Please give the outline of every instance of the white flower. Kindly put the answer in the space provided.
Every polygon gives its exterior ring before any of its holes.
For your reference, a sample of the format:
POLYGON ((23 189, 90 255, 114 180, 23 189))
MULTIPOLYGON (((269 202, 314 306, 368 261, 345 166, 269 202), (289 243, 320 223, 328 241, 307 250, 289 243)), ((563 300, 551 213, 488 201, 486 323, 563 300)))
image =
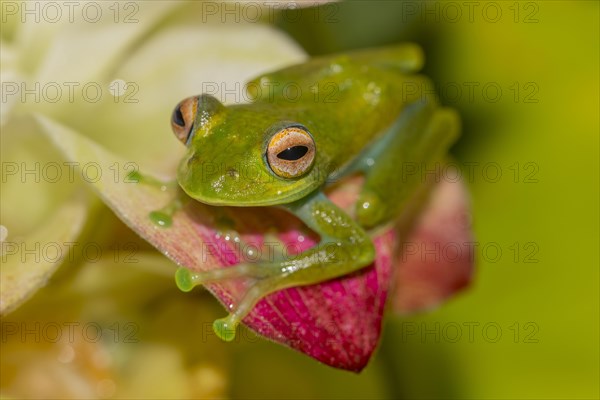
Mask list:
POLYGON ((274 28, 254 22, 242 14, 236 18, 224 18, 220 3, 210 2, 211 9, 201 2, 50 2, 2 2, 3 29, 1 38, 2 124, 2 227, 7 234, 3 241, 2 292, 0 310, 4 313, 16 307, 47 279, 64 257, 23 257, 23 250, 34 248, 38 243, 58 243, 57 254, 67 254, 65 243, 76 239, 90 216, 90 206, 95 203, 82 178, 94 180, 98 174, 111 174, 117 179, 124 179, 128 171, 143 165, 144 169, 157 173, 172 168, 183 148, 171 137, 169 121, 172 108, 182 98, 210 90, 227 102, 244 101, 243 86, 246 80, 260 73, 302 60, 305 56, 298 46, 274 28), (41 115, 90 138, 128 161, 109 170, 99 170, 95 165, 69 165, 54 149, 35 120, 33 115, 41 115))

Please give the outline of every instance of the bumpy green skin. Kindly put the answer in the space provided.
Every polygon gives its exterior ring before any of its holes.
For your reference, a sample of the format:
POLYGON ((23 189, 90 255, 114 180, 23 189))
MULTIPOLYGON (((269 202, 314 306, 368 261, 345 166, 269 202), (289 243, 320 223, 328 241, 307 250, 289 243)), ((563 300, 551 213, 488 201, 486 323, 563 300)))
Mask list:
POLYGON ((288 287, 312 284, 347 274, 370 264, 374 258, 374 247, 365 229, 373 228, 395 217, 423 182, 421 170, 441 160, 458 135, 459 121, 454 111, 438 107, 432 99, 430 83, 426 77, 416 74, 423 62, 420 47, 406 45, 317 58, 302 64, 261 76, 249 83, 249 92, 256 97, 252 103, 226 107, 210 96, 201 96, 192 136, 188 143, 188 151, 178 170, 178 183, 188 195, 201 202, 213 205, 244 206, 282 206, 299 217, 322 238, 319 245, 291 259, 271 264, 243 265, 200 273, 178 271, 177 280, 185 290, 196 284, 247 276, 257 281, 230 316, 215 322, 215 330, 225 340, 233 340, 236 326, 260 299, 270 293, 288 287), (278 177, 270 168, 266 160, 266 146, 278 127, 287 122, 300 123, 310 130, 316 145, 316 156, 311 170, 299 178, 289 179, 278 177), (332 203, 321 193, 325 184, 348 173, 364 173, 366 181, 357 205, 355 221, 332 203))

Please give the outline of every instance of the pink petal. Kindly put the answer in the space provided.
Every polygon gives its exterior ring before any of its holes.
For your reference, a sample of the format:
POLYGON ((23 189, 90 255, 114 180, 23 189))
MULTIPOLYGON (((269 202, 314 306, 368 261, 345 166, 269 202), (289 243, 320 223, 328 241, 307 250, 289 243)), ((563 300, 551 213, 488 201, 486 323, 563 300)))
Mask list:
POLYGON ((366 365, 379 340, 383 312, 386 299, 391 270, 392 257, 391 252, 395 236, 392 229, 374 239, 377 250, 377 257, 374 265, 366 268, 356 274, 317 285, 287 289, 269 296, 258 304, 255 309, 243 322, 264 336, 287 345, 329 365, 358 372, 366 365))
POLYGON ((413 230, 401 245, 397 260, 397 267, 395 280, 396 286, 393 298, 393 309, 399 313, 409 313, 431 309, 470 284, 473 271, 474 245, 470 224, 470 208, 468 192, 462 181, 454 182, 443 180, 433 190, 426 209, 419 218, 413 230))
MULTIPOLYGON (((395 234, 392 229, 374 238, 378 256, 374 264, 353 275, 311 286, 292 288, 271 294, 259 302, 253 310, 243 321, 248 327, 264 337, 302 352, 328 365, 358 372, 365 367, 379 340, 381 325, 393 260, 392 253, 395 234)), ((267 235, 275 236, 295 254, 313 246, 316 242, 314 235, 305 233, 301 221, 283 211, 270 208, 223 208, 219 210, 191 201, 183 212, 174 215, 172 228, 166 229, 158 228, 148 223, 147 213, 154 209, 146 203, 136 208, 133 228, 179 264, 195 270, 204 270, 215 267, 237 264, 243 259, 244 247, 250 247, 262 254, 267 254, 268 245, 274 242, 267 235), (210 215, 215 213, 235 224, 240 240, 237 244, 228 234, 218 234, 218 225, 210 215)), ((227 307, 233 307, 247 288, 242 282, 231 281, 225 284, 212 284, 207 287, 227 307)), ((356 193, 347 184, 330 195, 340 205, 350 193, 356 193)))

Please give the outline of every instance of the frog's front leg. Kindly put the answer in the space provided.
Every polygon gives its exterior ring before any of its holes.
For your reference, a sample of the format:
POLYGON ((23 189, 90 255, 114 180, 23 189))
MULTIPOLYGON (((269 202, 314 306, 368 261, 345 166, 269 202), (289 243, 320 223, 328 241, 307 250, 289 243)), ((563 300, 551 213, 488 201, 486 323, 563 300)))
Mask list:
POLYGON ((356 205, 356 214, 359 224, 368 229, 395 219, 425 184, 427 176, 432 171, 437 171, 447 152, 459 135, 460 119, 454 110, 440 107, 433 103, 420 101, 408 105, 396 121, 376 144, 362 155, 359 161, 352 166, 349 172, 363 172, 366 180, 356 205))
POLYGON ((284 207, 296 215, 310 228, 319 234, 321 239, 318 245, 290 259, 278 262, 258 264, 243 264, 202 272, 193 272, 183 268, 177 271, 176 279, 178 286, 185 291, 191 290, 196 285, 238 278, 249 278, 255 281, 235 309, 228 317, 215 321, 213 327, 218 336, 227 341, 234 340, 236 326, 252 309, 259 300, 269 294, 286 288, 314 284, 345 275, 371 264, 375 255, 375 250, 372 242, 364 230, 348 215, 332 203, 321 192, 315 192, 313 195, 284 207))
POLYGON ((188 200, 187 197, 180 188, 176 180, 169 181, 165 182, 149 175, 142 174, 138 171, 133 171, 127 176, 131 181, 137 183, 152 187, 161 191, 170 193, 173 198, 163 207, 157 210, 151 211, 148 216, 155 225, 162 227, 169 227, 172 223, 173 214, 183 207, 184 203, 188 200))

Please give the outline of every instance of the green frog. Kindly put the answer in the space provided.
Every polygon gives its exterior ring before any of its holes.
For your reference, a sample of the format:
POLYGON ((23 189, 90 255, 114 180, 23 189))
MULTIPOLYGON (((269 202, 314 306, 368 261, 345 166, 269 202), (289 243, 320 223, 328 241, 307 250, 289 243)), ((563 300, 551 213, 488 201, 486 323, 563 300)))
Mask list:
POLYGON ((418 45, 404 44, 396 46, 364 50, 313 58, 304 63, 262 75, 248 83, 249 103, 226 106, 214 97, 206 94, 190 97, 180 102, 173 111, 171 125, 175 135, 188 149, 178 169, 177 180, 184 192, 194 200, 213 206, 256 207, 278 206, 295 215, 321 238, 316 246, 285 260, 242 264, 201 272, 180 268, 176 274, 177 285, 187 292, 197 285, 231 279, 251 278, 254 283, 227 317, 215 321, 213 326, 218 336, 227 341, 234 339, 237 326, 261 298, 285 288, 314 284, 349 274, 373 263, 376 252, 369 232, 395 219, 405 208, 413 195, 424 183, 420 173, 406 173, 406 167, 429 168, 442 160, 459 135, 460 121, 455 111, 438 105, 428 78, 418 73, 423 64, 423 53, 418 45), (362 174, 364 182, 352 216, 335 205, 323 194, 327 186, 353 174, 362 174))

